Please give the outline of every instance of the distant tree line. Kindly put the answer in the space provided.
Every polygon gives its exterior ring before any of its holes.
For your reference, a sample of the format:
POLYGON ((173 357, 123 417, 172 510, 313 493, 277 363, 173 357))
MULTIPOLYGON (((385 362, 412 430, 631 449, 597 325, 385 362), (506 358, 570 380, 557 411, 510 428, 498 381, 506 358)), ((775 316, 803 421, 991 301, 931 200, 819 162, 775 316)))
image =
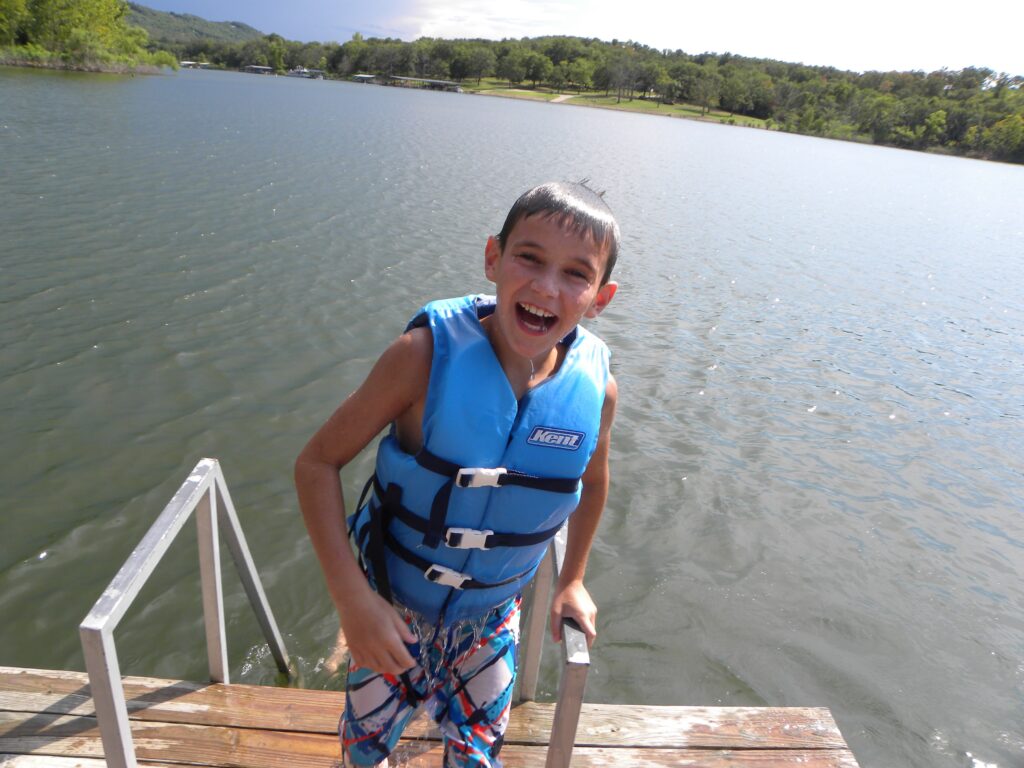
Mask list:
POLYGON ((170 53, 148 49, 148 34, 145 29, 127 24, 128 6, 124 0, 0 0, 0 63, 8 63, 93 69, 119 69, 143 66, 177 66, 176 60, 170 53))
POLYGON ((526 83, 558 90, 601 91, 618 99, 656 99, 666 103, 689 103, 705 112, 716 107, 733 115, 763 119, 769 127, 797 133, 918 149, 929 149, 1024 163, 1024 78, 973 67, 957 71, 856 72, 726 54, 657 50, 637 43, 558 36, 496 41, 422 38, 413 42, 356 36, 344 43, 298 43, 273 35, 237 44, 198 42, 176 46, 181 56, 235 68, 254 63, 282 70, 299 66, 323 69, 338 77, 367 73, 472 81, 494 76, 514 85, 526 83))

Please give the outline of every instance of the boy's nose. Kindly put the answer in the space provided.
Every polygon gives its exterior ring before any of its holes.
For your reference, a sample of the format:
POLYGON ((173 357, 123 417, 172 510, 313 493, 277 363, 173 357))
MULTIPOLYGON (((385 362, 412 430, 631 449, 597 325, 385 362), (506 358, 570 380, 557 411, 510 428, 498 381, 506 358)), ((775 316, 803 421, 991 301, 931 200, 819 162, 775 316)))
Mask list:
POLYGON ((554 275, 548 272, 544 272, 535 276, 533 280, 533 287, 536 292, 548 296, 554 296, 557 291, 554 275))

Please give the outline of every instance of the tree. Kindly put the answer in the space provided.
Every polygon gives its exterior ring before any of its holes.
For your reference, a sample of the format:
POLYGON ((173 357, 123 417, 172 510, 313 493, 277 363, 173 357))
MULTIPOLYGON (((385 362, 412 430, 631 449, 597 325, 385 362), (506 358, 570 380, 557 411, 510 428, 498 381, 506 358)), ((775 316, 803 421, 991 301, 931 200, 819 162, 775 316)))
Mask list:
POLYGON ((947 114, 945 110, 939 109, 932 113, 926 118, 924 126, 925 128, 924 138, 926 146, 933 146, 943 143, 946 129, 947 114))
POLYGON ((677 84, 663 69, 655 85, 655 89, 658 95, 660 102, 664 104, 673 104, 675 99, 677 90, 677 84))
POLYGON ((899 123, 901 115, 901 106, 898 100, 890 94, 884 93, 876 93, 870 97, 867 108, 860 126, 862 130, 871 134, 874 144, 886 144, 890 139, 894 129, 899 123))
POLYGON ((285 57, 286 49, 284 39, 278 35, 274 34, 266 35, 268 54, 267 52, 268 63, 275 71, 280 72, 285 71, 285 57))
POLYGON ((553 66, 550 78, 550 85, 560 93, 568 82, 568 65, 563 62, 553 66))
POLYGON ((730 66, 726 70, 721 83, 720 96, 721 106, 732 114, 736 113, 747 114, 752 110, 754 104, 750 77, 747 76, 747 70, 739 70, 730 66))
POLYGON ((607 61, 608 71, 608 86, 616 90, 617 103, 621 101, 624 92, 631 101, 636 81, 636 69, 634 59, 635 50, 622 47, 614 50, 609 56, 607 61))
POLYGON ((997 159, 1016 161, 1020 162, 1024 161, 1024 114, 1013 114, 997 122, 983 133, 983 143, 993 154, 997 159))
POLYGON ((695 99, 700 108, 700 114, 704 115, 717 105, 722 88, 722 76, 716 71, 708 67, 701 67, 694 86, 694 93, 695 99))
POLYGON ((420 38, 412 44, 412 61, 414 74, 419 77, 427 77, 433 70, 432 60, 433 56, 432 49, 432 41, 427 38, 420 38))
POLYGON ((497 76, 507 80, 509 85, 521 83, 527 74, 526 53, 521 47, 515 47, 509 49, 503 57, 501 57, 496 66, 496 72, 497 76))
POLYGON ((537 83, 549 80, 553 72, 554 67, 551 61, 546 55, 533 51, 531 51, 526 54, 525 64, 526 70, 526 78, 531 80, 536 88, 537 83))
POLYGON ((697 104, 698 96, 697 82, 702 75, 703 67, 695 62, 689 61, 683 61, 672 66, 669 70, 669 75, 676 83, 678 97, 684 101, 697 104))
POLYGON ((472 48, 468 58, 468 67, 469 75, 476 77, 478 86, 483 76, 491 75, 495 70, 497 60, 496 55, 491 48, 483 45, 477 45, 472 48))
POLYGON ((580 92, 591 88, 595 66, 592 60, 585 58, 579 58, 568 65, 567 75, 569 80, 580 92))
POLYGON ((269 49, 268 44, 265 38, 247 41, 242 45, 241 54, 241 60, 244 66, 252 65, 263 66, 269 66, 269 49))
POLYGON ((635 82, 637 90, 639 90, 644 98, 655 89, 660 79, 667 76, 664 66, 658 61, 651 60, 643 62, 636 67, 635 72, 635 82))
POLYGON ((351 39, 337 48, 328 58, 330 69, 341 76, 346 76, 364 69, 364 63, 369 47, 360 33, 356 32, 351 39))
POLYGON ((135 66, 141 61, 159 66, 176 66, 176 61, 165 51, 147 52, 148 36, 145 29, 128 25, 128 6, 125 0, 0 0, 0 44, 14 44, 33 47, 55 55, 50 59, 65 64, 96 66, 116 62, 135 66))
POLYGON ((456 55, 457 48, 453 42, 445 39, 435 39, 431 46, 431 66, 430 74, 436 77, 444 78, 452 76, 452 65, 456 55))
POLYGON ((0 0, 0 45, 8 45, 16 42, 18 33, 22 25, 27 19, 27 10, 25 0, 0 0))

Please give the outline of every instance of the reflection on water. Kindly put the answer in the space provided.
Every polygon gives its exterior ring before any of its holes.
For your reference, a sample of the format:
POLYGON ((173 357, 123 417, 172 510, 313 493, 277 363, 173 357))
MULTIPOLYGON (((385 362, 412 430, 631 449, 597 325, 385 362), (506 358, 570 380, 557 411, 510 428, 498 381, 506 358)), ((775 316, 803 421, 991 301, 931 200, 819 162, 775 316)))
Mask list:
MULTIPOLYGON (((613 490, 588 574, 601 616, 588 699, 661 704, 828 705, 863 765, 1012 767, 1024 761, 1023 487, 1024 335, 1019 256, 1024 250, 1021 168, 674 120, 456 95, 202 72, 130 80, 2 70, 1 79, 0 271, 3 533, 0 549, 0 640, 5 664, 82 669, 75 626, 199 456, 218 455, 303 686, 339 685, 328 661, 338 627, 298 515, 290 482, 291 462, 308 435, 364 376, 378 353, 425 299, 487 289, 481 270, 483 243, 518 192, 544 179, 589 177, 606 190, 625 233, 618 298, 592 327, 609 342, 621 391, 613 448, 613 490)), ((117 635, 127 673, 202 678, 205 665, 195 552, 187 538, 175 545, 117 635)), ((229 573, 227 607, 235 678, 272 683, 275 671, 238 585, 229 573)), ((365 454, 343 476, 351 496, 370 468, 365 454)), ((553 653, 541 688, 554 691, 553 653)))

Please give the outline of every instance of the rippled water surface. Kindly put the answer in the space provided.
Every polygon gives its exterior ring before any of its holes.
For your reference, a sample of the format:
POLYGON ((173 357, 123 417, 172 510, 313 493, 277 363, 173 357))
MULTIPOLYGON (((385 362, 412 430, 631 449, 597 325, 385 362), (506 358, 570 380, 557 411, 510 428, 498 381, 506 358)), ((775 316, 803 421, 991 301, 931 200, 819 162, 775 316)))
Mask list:
MULTIPOLYGON (((613 448, 613 490, 588 572, 601 621, 588 700, 631 703, 829 706, 863 766, 1010 767, 1024 765, 1024 279, 1024 168, 654 117, 469 96, 208 72, 131 79, 0 69, 0 510, 0 664, 82 669, 76 625, 199 457, 220 457, 274 610, 307 687, 338 686, 324 664, 337 625, 293 499, 290 463, 309 435, 361 378, 410 313, 427 299, 483 290, 482 247, 519 191, 548 179, 589 177, 606 192, 624 231, 619 297, 592 327, 610 343, 621 391, 613 448)), ((202 679, 205 663, 195 547, 190 535, 175 545, 116 636, 126 673, 202 679)), ((234 576, 226 577, 232 674, 245 682, 273 682, 274 670, 234 576)), ((370 465, 366 454, 343 476, 351 499, 370 465)))

